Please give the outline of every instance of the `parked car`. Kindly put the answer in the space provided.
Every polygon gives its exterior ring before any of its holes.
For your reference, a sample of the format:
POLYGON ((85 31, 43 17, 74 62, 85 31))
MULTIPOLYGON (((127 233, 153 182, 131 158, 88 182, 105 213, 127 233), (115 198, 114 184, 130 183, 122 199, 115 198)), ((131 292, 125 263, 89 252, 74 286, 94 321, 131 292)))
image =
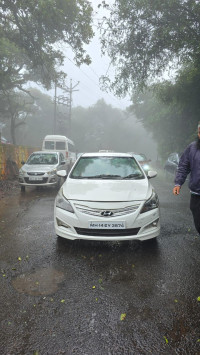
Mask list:
POLYGON ((19 171, 19 182, 21 186, 21 190, 25 192, 25 187, 36 186, 59 186, 61 182, 61 178, 55 173, 60 170, 67 169, 66 162, 63 154, 59 152, 51 151, 53 152, 47 151, 49 152, 42 151, 38 151, 31 154, 26 162, 22 162, 23 166, 19 171))
POLYGON ((165 171, 174 175, 176 174, 177 168, 179 163, 180 157, 181 154, 176 152, 172 153, 171 153, 167 159, 164 166, 165 171))
MULTIPOLYGON (((141 241, 157 237, 160 231, 159 199, 156 192, 150 183, 149 179, 157 175, 156 171, 150 171, 145 175, 135 158, 125 153, 84 153, 76 162, 58 193, 55 200, 54 211, 54 223, 56 235, 64 238, 73 240, 77 239, 113 241, 114 240, 137 240, 141 241)), ((57 176, 67 177, 65 171, 58 171, 57 176)))
POLYGON ((6 144, 11 144, 5 137, 1 136, 1 143, 6 144))
POLYGON ((140 153, 129 152, 129 154, 130 154, 140 163, 142 167, 145 171, 145 172, 151 169, 149 164, 151 161, 151 159, 148 159, 145 154, 142 153, 138 154, 140 153))

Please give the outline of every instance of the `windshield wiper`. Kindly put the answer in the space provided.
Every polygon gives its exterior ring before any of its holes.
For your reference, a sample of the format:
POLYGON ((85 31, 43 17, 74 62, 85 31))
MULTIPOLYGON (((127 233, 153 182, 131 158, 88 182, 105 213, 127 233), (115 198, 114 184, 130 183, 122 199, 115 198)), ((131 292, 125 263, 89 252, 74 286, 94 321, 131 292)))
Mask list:
POLYGON ((144 175, 140 173, 137 173, 133 174, 129 174, 129 175, 124 177, 123 179, 133 179, 134 178, 135 179, 144 177, 142 176, 144 175))
POLYGON ((103 174, 99 174, 101 175, 89 176, 84 178, 93 179, 99 178, 102 179, 113 179, 111 178, 115 179, 116 177, 116 179, 120 178, 121 180, 121 176, 119 175, 113 175, 109 174, 111 175, 103 174))

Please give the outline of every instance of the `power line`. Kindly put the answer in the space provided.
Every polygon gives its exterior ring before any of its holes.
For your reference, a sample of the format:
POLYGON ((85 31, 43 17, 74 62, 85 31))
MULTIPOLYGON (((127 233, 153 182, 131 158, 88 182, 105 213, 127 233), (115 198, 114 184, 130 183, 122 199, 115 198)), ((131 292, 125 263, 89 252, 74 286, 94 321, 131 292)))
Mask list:
MULTIPOLYGON (((102 91, 98 84, 90 77, 80 68, 68 57, 66 56, 67 59, 78 69, 92 82, 98 87, 100 91, 102 91)), ((116 96, 112 96, 107 92, 106 92, 108 96, 115 100, 115 101, 119 103, 119 100, 114 97, 116 96)), ((90 69, 98 78, 100 81, 100 78, 96 72, 89 66, 90 69)), ((110 64, 109 66, 106 73, 107 74, 110 68, 110 64)))

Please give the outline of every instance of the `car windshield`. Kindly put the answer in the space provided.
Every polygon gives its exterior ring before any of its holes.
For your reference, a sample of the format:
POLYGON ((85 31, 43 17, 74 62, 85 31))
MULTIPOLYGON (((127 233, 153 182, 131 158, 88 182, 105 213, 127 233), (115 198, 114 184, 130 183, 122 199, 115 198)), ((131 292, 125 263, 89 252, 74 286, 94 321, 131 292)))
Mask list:
POLYGON ((36 165, 34 164, 41 165, 53 165, 58 163, 58 159, 57 154, 48 154, 39 153, 35 154, 32 154, 28 159, 26 163, 26 164, 31 165, 36 165))
POLYGON ((95 157, 81 157, 70 174, 70 178, 77 179, 143 179, 144 175, 134 158, 130 157, 114 157, 99 156, 95 157))

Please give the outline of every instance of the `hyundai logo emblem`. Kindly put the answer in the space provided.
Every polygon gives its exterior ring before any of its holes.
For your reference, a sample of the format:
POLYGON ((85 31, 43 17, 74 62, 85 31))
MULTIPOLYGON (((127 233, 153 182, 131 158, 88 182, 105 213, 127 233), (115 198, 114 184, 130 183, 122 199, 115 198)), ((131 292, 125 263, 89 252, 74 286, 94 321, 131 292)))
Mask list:
POLYGON ((112 216, 113 214, 113 212, 109 211, 102 211, 101 214, 101 216, 105 216, 104 217, 108 216, 112 216))

